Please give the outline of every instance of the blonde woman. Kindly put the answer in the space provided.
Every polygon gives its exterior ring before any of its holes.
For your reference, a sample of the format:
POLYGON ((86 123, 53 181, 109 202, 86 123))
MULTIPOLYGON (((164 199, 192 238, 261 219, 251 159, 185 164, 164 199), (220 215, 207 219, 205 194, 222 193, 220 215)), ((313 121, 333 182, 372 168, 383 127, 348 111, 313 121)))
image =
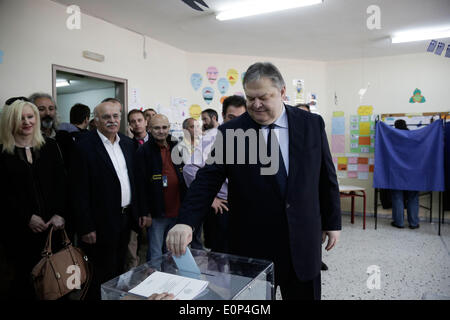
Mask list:
POLYGON ((36 106, 28 101, 17 100, 10 105, 5 105, 2 111, 0 121, 0 201, 2 209, 0 214, 3 228, 1 234, 3 244, 6 249, 8 263, 15 271, 8 298, 34 299, 33 288, 30 281, 30 273, 35 264, 40 260, 42 251, 47 237, 47 233, 51 225, 58 229, 63 227, 65 223, 64 216, 66 212, 66 176, 61 155, 58 146, 54 140, 44 138, 41 133, 40 126, 39 112, 36 106))

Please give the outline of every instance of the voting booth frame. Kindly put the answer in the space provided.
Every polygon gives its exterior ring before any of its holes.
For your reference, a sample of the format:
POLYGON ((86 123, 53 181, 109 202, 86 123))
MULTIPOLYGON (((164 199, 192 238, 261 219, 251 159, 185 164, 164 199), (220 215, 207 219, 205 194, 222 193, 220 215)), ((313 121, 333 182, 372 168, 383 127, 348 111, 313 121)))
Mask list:
MULTIPOLYGON (((415 114, 411 115, 403 113, 395 114, 385 114, 377 115, 375 122, 375 128, 378 121, 382 121, 388 117, 395 117, 402 118, 412 116, 417 116, 428 117, 432 118, 438 115, 438 120, 435 121, 441 121, 443 127, 450 126, 450 112, 427 112, 419 115, 415 114)), ((439 196, 438 221, 438 235, 441 236, 441 226, 444 222, 444 202, 445 192, 438 192, 439 196)), ((374 209, 375 229, 377 229, 377 214, 379 204, 378 203, 378 197, 380 193, 380 189, 374 187, 374 209)), ((419 197, 421 196, 430 195, 430 200, 429 207, 421 206, 422 207, 429 210, 430 214, 429 222, 432 223, 432 191, 427 191, 419 193, 419 197)), ((444 162, 449 161, 448 156, 444 153, 444 162)), ((445 134, 444 137, 444 147, 446 143, 450 143, 450 141, 445 141, 445 134)), ((407 122, 407 126, 418 126, 415 124, 408 124, 407 122)))

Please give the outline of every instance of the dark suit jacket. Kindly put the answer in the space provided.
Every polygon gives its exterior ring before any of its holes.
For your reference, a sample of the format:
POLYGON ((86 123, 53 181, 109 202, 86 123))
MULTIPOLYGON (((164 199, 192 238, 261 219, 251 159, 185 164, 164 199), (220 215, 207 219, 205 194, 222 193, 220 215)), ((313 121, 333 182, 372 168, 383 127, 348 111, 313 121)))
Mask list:
MULTIPOLYGON (((312 280, 320 273, 321 261, 321 230, 341 230, 341 220, 339 190, 335 170, 332 160, 322 117, 286 105, 289 128, 289 174, 286 194, 286 198, 282 197, 274 176, 264 176, 260 174, 261 163, 249 164, 248 160, 249 140, 245 143, 246 164, 217 164, 207 165, 198 171, 196 178, 189 189, 180 211, 178 222, 197 227, 203 218, 203 213, 207 211, 225 179, 228 178, 228 200, 231 214, 229 218, 230 226, 230 253, 249 257, 267 259, 275 262, 275 272, 280 277, 288 273, 288 267, 291 261, 298 278, 302 281, 312 280)), ((259 125, 246 113, 241 116, 218 127, 224 138, 224 147, 227 143, 225 129, 260 129, 259 125)), ((226 158, 226 147, 223 152, 226 158)))
MULTIPOLYGON (((80 236, 96 231, 97 235, 97 243, 105 244, 117 240, 121 231, 121 191, 120 182, 110 158, 96 130, 84 135, 83 139, 76 142, 73 154, 74 158, 71 162, 71 174, 73 183, 71 193, 71 205, 77 221, 77 231, 80 236)), ((131 201, 129 213, 132 220, 132 228, 136 229, 139 214, 135 207, 135 198, 136 192, 133 166, 136 147, 131 139, 119 133, 120 140, 119 144, 126 160, 131 190, 131 201)))

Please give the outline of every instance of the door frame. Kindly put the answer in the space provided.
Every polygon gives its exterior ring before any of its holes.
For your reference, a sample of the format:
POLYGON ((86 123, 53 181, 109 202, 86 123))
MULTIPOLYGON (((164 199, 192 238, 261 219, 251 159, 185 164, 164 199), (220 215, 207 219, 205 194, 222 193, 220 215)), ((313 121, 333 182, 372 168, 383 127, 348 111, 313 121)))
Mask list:
POLYGON ((104 80, 115 82, 115 97, 119 96, 123 93, 123 99, 122 103, 123 107, 122 114, 121 129, 123 129, 123 132, 126 132, 128 128, 127 113, 128 115, 128 80, 123 78, 115 77, 74 68, 62 66, 60 65, 52 64, 52 95, 57 104, 56 76, 57 71, 61 71, 90 77, 99 79, 104 80), (123 92, 119 86, 116 84, 123 85, 123 92))

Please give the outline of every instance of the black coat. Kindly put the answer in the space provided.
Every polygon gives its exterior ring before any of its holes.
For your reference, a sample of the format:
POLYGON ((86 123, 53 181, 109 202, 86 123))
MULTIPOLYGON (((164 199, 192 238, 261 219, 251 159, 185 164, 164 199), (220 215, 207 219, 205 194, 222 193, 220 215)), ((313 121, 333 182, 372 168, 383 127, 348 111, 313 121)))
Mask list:
MULTIPOLYGON (((260 174, 261 163, 249 164, 247 159, 245 164, 217 164, 207 165, 200 169, 185 198, 177 222, 197 227, 200 223, 225 179, 228 178, 228 202, 231 214, 229 218, 229 227, 230 253, 249 257, 267 259, 275 262, 275 272, 280 276, 287 274, 288 266, 291 261, 298 278, 302 281, 312 280, 320 273, 321 261, 321 238, 322 230, 341 230, 341 220, 339 190, 334 166, 332 160, 322 117, 286 105, 289 128, 289 175, 287 185, 286 198, 282 197, 274 176, 264 176, 260 174)), ((260 129, 259 125, 246 113, 241 116, 218 127, 224 138, 224 147, 227 143, 225 129, 260 129)), ((248 157, 249 143, 247 139, 245 151, 248 157)), ((226 155, 225 146, 222 154, 226 155)))
MULTIPOLYGON (((67 219, 68 208, 67 193, 67 178, 60 151, 56 142, 52 139, 46 137, 46 142, 38 151, 32 151, 35 155, 31 166, 26 160, 20 158, 16 150, 14 155, 1 152, 2 148, 0 144, 0 195, 2 227, 1 237, 6 244, 6 248, 13 255, 18 254, 20 259, 27 262, 29 268, 40 260, 40 254, 43 249, 48 231, 36 234, 31 231, 28 225, 33 214, 39 216, 47 223, 53 215, 58 215, 67 219), (26 251, 32 248, 32 252, 26 251)), ((70 222, 66 220, 66 226, 70 222)))
MULTIPOLYGON (((137 150, 136 157, 136 165, 135 165, 138 189, 139 195, 138 194, 139 211, 156 218, 163 217, 165 212, 164 198, 162 176, 162 160, 160 148, 154 139, 150 137, 148 141, 137 150)), ((182 201, 185 195, 187 187, 186 186, 183 175, 183 163, 179 164, 173 164, 178 178, 178 183, 180 194, 180 201, 182 201)), ((173 141, 171 136, 169 135, 167 139, 171 152, 177 144, 177 141, 173 141)))
MULTIPOLYGON (((86 134, 76 142, 70 172, 72 184, 71 193, 71 205, 74 217, 77 221, 77 231, 80 236, 96 231, 98 244, 105 244, 116 241, 120 234, 121 218, 121 189, 120 182, 110 158, 104 145, 96 130, 86 134)), ((132 221, 132 228, 137 230, 139 213, 136 209, 135 203, 136 199, 136 190, 133 163, 134 165, 135 145, 131 139, 119 133, 120 140, 119 144, 126 160, 131 190, 131 201, 129 213, 132 221)))

